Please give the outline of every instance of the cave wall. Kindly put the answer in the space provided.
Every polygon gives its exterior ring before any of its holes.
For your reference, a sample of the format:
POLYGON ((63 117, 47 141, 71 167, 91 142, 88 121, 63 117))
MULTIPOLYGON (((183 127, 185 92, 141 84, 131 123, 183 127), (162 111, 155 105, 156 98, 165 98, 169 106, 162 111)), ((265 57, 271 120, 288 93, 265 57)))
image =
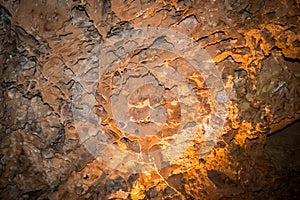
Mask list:
MULTIPOLYGON (((234 199, 293 198, 300 192, 295 186, 285 183, 276 164, 263 153, 267 135, 276 132, 299 118, 300 104, 300 66, 299 1, 228 0, 220 1, 143 1, 108 0, 58 1, 10 1, 0 0, 1 20, 1 71, 1 113, 0 152, 1 164, 0 195, 1 199, 215 199, 230 198, 234 199), (227 99, 222 102, 222 109, 226 109, 226 118, 212 148, 206 151, 201 138, 195 138, 192 144, 178 160, 170 162, 167 158, 157 155, 159 162, 168 164, 143 173, 119 170, 99 161, 82 142, 72 110, 74 98, 73 90, 76 85, 78 75, 90 76, 88 70, 82 66, 92 63, 97 67, 101 61, 98 47, 122 33, 131 30, 136 30, 143 27, 157 27, 169 30, 171 34, 176 31, 190 38, 196 46, 205 50, 211 58, 221 81, 227 99), (199 157, 199 151, 206 153, 199 157)), ((120 131, 115 130, 111 139, 127 152, 143 142, 147 147, 158 141, 153 138, 149 141, 132 138, 123 142, 120 131)), ((196 84, 203 81, 200 73, 196 77, 188 74, 193 86, 202 93, 198 97, 203 100, 210 95, 204 87, 196 84)), ((115 126, 112 111, 105 107, 107 114, 101 125, 103 131, 111 132, 115 126)), ((203 111, 209 117, 215 105, 210 102, 202 102, 211 108, 203 111)), ((182 67, 185 61, 178 60, 175 69, 183 71, 191 69, 182 67)), ((144 52, 139 52, 129 56, 132 62, 136 62, 136 55, 140 56, 144 52)), ((174 58, 172 54, 155 52, 163 58, 168 56, 174 58)), ((175 156, 177 152, 175 147, 168 157, 175 156)), ((109 96, 111 89, 106 93, 100 89, 99 93, 109 96)), ((121 46, 131 42, 127 37, 121 46)), ((147 55, 153 55, 151 51, 147 55)))

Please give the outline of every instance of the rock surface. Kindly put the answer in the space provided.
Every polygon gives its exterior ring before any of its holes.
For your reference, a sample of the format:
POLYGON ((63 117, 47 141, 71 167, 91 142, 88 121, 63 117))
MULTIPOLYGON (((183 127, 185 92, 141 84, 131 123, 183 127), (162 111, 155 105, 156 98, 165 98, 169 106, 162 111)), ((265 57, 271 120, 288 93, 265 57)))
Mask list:
POLYGON ((276 133, 280 130, 300 118, 300 33, 299 28, 300 2, 295 0, 255 1, 250 0, 198 1, 170 1, 160 0, 156 1, 94 0, 70 1, 28 0, 24 1, 0 0, 0 20, 1 101, 0 118, 0 199, 251 199, 297 199, 299 192, 297 177, 300 169, 297 155, 299 138, 297 122, 288 133, 276 133))

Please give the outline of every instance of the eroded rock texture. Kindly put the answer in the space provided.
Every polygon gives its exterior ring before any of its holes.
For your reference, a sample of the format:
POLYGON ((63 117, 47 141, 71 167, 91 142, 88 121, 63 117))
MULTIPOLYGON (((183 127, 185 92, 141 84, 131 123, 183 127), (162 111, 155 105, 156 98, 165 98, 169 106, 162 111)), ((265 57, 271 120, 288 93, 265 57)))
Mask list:
MULTIPOLYGON (((157 1, 98 0, 66 1, 35 0, 17 1, 1 0, 0 6, 1 18, 1 47, 1 76, 0 195, 1 199, 287 199, 296 199, 299 194, 298 182, 299 164, 297 155, 299 151, 298 134, 288 137, 287 142, 276 143, 276 140, 266 139, 268 134, 275 132, 300 118, 300 35, 299 30, 300 2, 296 0, 231 0, 191 1, 187 0, 157 1), (86 63, 97 68, 103 59, 96 49, 124 32, 138 30, 142 27, 157 27, 181 33, 191 39, 196 47, 203 47, 217 67, 217 76, 206 77, 190 66, 184 58, 169 51, 155 51, 142 46, 148 42, 161 48, 176 48, 175 42, 166 37, 151 36, 149 40, 128 41, 106 45, 106 51, 113 49, 108 61, 112 64, 123 54, 127 56, 118 67, 107 69, 98 81, 96 93, 91 96, 87 91, 88 85, 79 84, 76 77, 93 77, 92 68, 84 68, 86 63), (92 98, 96 102, 93 111, 100 120, 99 129, 109 139, 103 143, 119 148, 120 162, 121 167, 101 162, 106 155, 112 154, 111 147, 94 150, 102 153, 99 161, 82 142, 83 135, 77 130, 93 126, 85 122, 77 126, 72 106, 75 98, 86 99, 87 104, 92 98), (226 118, 214 140, 204 142, 203 138, 207 130, 205 124, 209 124, 209 120, 219 120, 212 114, 225 108, 226 118), (185 138, 195 135, 177 160, 179 143, 172 143, 179 129, 194 130, 185 132, 185 138), (182 89, 181 82, 189 82, 194 98, 187 93, 176 94, 168 84, 173 84, 172 80, 177 80, 176 87, 182 89), (122 84, 141 85, 138 89, 133 91, 127 103, 122 106, 113 103, 126 96, 129 90, 122 89, 122 84), (130 163, 131 158, 145 160, 153 166, 143 172, 134 170, 135 163, 130 163), (212 94, 214 87, 206 83, 210 81, 218 85, 216 77, 222 80, 223 93, 212 94), (169 82, 157 71, 183 75, 183 80, 172 76, 169 82), (144 65, 154 62, 167 63, 170 67, 167 71, 164 65, 154 67, 152 71, 144 65), (141 46, 135 52, 122 52, 122 46, 141 46), (131 124, 116 123, 115 116, 122 119, 130 118, 131 124), (195 116, 184 113, 179 110, 190 106, 195 116), (143 132, 130 134, 136 124, 142 127, 143 132), (171 144, 169 151, 157 151, 171 144), (74 95, 74 89, 82 92, 81 96, 74 95), (145 79, 154 84, 141 84, 145 79), (142 137, 145 132, 149 133, 148 137, 142 137), (286 147, 273 148, 281 144, 286 147), (137 157, 148 152, 147 156, 137 157), (121 111, 114 114, 113 109, 121 111), (184 115, 187 120, 183 122, 184 115)), ((96 135, 92 135, 96 142, 102 140, 96 135)), ((184 48, 187 43, 182 43, 178 46, 184 48)), ((299 132, 298 126, 291 131, 299 132)), ((282 141, 286 136, 278 136, 282 141)), ((217 130, 213 126, 212 133, 217 130)))

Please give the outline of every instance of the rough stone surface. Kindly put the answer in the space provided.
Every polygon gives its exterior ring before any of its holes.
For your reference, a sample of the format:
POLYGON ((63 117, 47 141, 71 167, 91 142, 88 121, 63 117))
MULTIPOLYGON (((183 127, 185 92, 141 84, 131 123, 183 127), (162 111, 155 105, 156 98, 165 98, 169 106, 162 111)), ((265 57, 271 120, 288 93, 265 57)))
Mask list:
MULTIPOLYGON (((300 2, 296 0, 255 1, 251 0, 198 1, 186 0, 159 1, 93 0, 70 1, 30 0, 22 1, 0 0, 0 75, 0 100, 0 199, 196 199, 297 199, 300 191, 297 185, 300 168, 298 155, 299 149, 299 125, 295 124, 286 132, 276 132, 300 118, 300 2), (92 69, 86 72, 84 65, 87 61, 97 68, 99 64, 94 49, 122 33, 129 30, 137 30, 142 27, 158 27, 179 32, 189 37, 195 45, 203 47, 208 53, 217 67, 224 89, 211 96, 211 89, 203 79, 215 81, 217 74, 207 77, 193 70, 183 58, 170 52, 153 51, 147 48, 128 54, 122 48, 146 43, 137 40, 111 46, 120 48, 107 56, 112 64, 124 55, 128 56, 128 65, 105 71, 98 83, 97 93, 93 95, 86 92, 90 80, 96 79, 92 69), (92 139, 120 147, 120 164, 130 161, 131 157, 122 155, 137 155, 147 152, 152 156, 143 157, 155 166, 145 173, 130 171, 132 165, 124 166, 129 171, 120 171, 118 167, 113 168, 97 159, 82 142, 82 137, 72 111, 72 104, 77 97, 89 104, 92 98, 96 100, 94 112, 99 119, 101 131, 108 137, 107 141, 94 133, 87 133, 92 139), (180 159, 169 160, 179 155, 176 147, 166 152, 152 153, 166 145, 171 144, 179 129, 191 130, 199 124, 205 125, 210 120, 218 122, 219 118, 212 114, 222 108, 216 102, 226 107, 227 118, 217 139, 203 143, 204 128, 200 128, 180 159), (143 67, 155 57, 160 62, 166 61, 172 67, 154 66, 157 71, 177 72, 185 77, 196 95, 181 93, 181 99, 167 86, 173 82, 159 82, 163 77, 152 73, 150 77, 143 67), (134 77, 141 77, 154 83, 144 85, 134 92, 126 105, 114 105, 106 99, 122 99, 121 95, 127 96, 125 89, 114 90, 122 80, 133 87, 140 84, 134 77), (188 105, 199 113, 196 118, 186 113, 188 120, 183 123, 180 109, 188 105), (123 106, 127 107, 132 123, 116 122, 113 109, 122 110, 119 119, 126 119, 123 106), (145 138, 139 133, 125 134, 133 131, 136 123, 149 133, 145 138), (86 78, 86 85, 79 84, 75 79, 83 73, 86 78), (134 76, 126 76, 129 70, 140 74, 134 76), (83 96, 74 96, 74 90, 82 92, 83 96), (178 104, 187 99, 186 104, 178 104)), ((167 37, 153 38, 152 45, 171 49, 177 47, 167 37)), ((91 128, 93 124, 83 123, 80 127, 91 128)), ((112 154, 107 147, 102 156, 112 154)), ((171 80, 179 80, 174 72, 171 80)), ((186 131, 186 139, 190 132, 186 131)), ((179 82, 178 87, 184 88, 179 82)), ((219 89, 218 82, 214 82, 219 89)))

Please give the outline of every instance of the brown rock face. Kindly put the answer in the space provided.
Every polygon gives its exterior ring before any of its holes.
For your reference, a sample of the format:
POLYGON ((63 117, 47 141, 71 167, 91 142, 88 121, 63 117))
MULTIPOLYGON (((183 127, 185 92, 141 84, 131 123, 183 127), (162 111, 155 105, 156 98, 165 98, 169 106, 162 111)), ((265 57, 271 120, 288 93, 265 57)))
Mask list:
POLYGON ((133 1, 119 0, 88 0, 84 1, 34 0, 18 1, 0 0, 0 64, 1 101, 0 108, 0 199, 201 199, 297 199, 300 167, 299 158, 300 78, 300 2, 296 0, 253 1, 249 0, 200 1, 184 0, 133 1))

